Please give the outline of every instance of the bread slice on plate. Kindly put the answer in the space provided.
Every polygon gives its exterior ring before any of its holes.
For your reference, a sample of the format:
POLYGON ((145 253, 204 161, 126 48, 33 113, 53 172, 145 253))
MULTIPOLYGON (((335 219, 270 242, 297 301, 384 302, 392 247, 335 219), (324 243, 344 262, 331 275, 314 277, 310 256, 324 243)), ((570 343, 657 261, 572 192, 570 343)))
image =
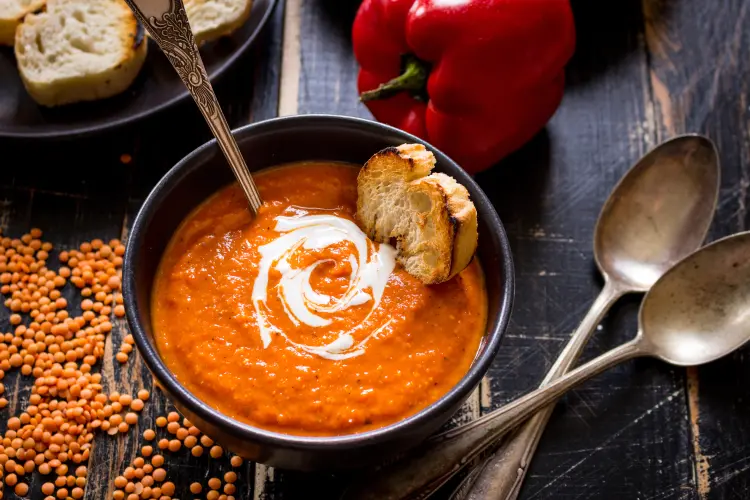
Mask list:
POLYGON ((476 250, 478 234, 477 213, 466 188, 447 175, 431 172, 435 165, 435 156, 421 144, 404 144, 397 147, 386 148, 372 156, 359 172, 357 182, 358 191, 357 218, 370 238, 380 243, 395 243, 398 260, 408 272, 426 284, 435 284, 449 280, 469 264, 476 250))
POLYGON ((211 41, 230 34, 243 25, 250 15, 253 0, 183 0, 188 19, 195 36, 196 43, 200 44, 207 41, 211 41))
POLYGON ((121 93, 129 87, 139 72, 146 57, 147 45, 142 28, 124 0, 48 0, 45 12, 27 15, 16 31, 15 52, 20 75, 27 90, 33 99, 41 105, 52 107, 76 102, 102 99, 121 93))
POLYGON ((13 46, 16 29, 21 23, 27 14, 40 10, 45 4, 47 0, 0 0, 0 45, 13 46))

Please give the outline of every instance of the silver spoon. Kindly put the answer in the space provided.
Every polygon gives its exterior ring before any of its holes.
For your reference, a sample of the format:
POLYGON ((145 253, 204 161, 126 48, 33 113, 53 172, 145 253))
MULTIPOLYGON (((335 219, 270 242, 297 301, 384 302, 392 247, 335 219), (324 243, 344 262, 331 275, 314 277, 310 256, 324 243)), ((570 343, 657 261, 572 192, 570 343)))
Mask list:
MULTIPOLYGON (((595 227, 594 244, 594 259, 604 279, 602 291, 542 382, 541 387, 570 370, 597 326, 610 308, 623 294, 647 292, 660 277, 678 261, 701 246, 713 219, 720 186, 719 158, 714 144, 706 137, 691 134, 676 137, 660 144, 639 160, 618 183, 603 207, 595 227)), ((555 405, 551 405, 538 413, 508 437, 501 447, 463 480, 453 494, 452 499, 491 500, 511 500, 516 498, 535 450, 555 405)))
POLYGON ((214 135, 248 201, 252 213, 256 214, 262 203, 259 193, 225 118, 209 80, 184 8, 183 0, 125 0, 143 26, 165 54, 192 96, 214 135))
MULTIPOLYGON (((684 256, 700 247, 712 220, 718 196, 720 171, 717 150, 709 139, 698 135, 683 135, 664 142, 649 152, 634 165, 618 183, 601 211, 595 228, 594 247, 595 261, 604 278, 604 287, 580 325, 543 381, 542 386, 569 371, 596 327, 614 302, 627 293, 646 292, 661 275, 684 256)), ((470 492, 476 498, 505 499, 518 491, 531 458, 555 405, 551 405, 536 415, 513 435, 498 452, 466 476, 452 495, 458 500, 470 492)), ((459 465, 453 470, 454 474, 470 463, 458 456, 452 459, 459 465)), ((439 485, 418 489, 421 498, 429 496, 439 485)), ((483 450, 472 450, 472 457, 479 453, 483 450)), ((407 485, 401 486, 407 490, 412 489, 407 485)))
POLYGON ((355 484, 343 494, 345 498, 388 500, 406 498, 425 498, 418 494, 421 487, 443 484, 459 465, 454 458, 461 456, 464 463, 476 457, 477 443, 491 443, 501 434, 518 425, 534 413, 556 400, 573 387, 622 362, 637 357, 653 357, 677 366, 694 366, 710 362, 729 354, 750 340, 750 231, 727 237, 705 246, 679 262, 662 276, 646 294, 639 312, 639 329, 635 338, 513 402, 462 427, 431 438, 416 447, 403 459, 389 463, 355 484))

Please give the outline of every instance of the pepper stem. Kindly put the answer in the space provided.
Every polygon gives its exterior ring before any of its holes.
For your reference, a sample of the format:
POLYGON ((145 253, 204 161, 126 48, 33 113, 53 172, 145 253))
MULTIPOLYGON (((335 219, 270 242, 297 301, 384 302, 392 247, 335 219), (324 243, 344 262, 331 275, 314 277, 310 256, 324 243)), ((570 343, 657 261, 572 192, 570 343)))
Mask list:
POLYGON ((427 100, 426 86, 429 73, 429 65, 411 54, 404 56, 403 70, 402 74, 379 86, 375 89, 364 92, 360 94, 360 101, 364 102, 372 100, 385 99, 394 96, 401 92, 407 92, 416 99, 421 100, 427 100))

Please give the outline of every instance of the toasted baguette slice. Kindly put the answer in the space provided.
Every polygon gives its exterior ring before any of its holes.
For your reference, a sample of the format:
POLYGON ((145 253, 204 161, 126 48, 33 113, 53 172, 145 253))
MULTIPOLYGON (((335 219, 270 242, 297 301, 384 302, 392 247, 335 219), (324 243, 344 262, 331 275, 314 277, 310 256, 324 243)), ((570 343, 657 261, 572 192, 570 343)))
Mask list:
POLYGON ((469 264, 476 250, 478 234, 477 213, 466 188, 447 175, 440 173, 430 173, 435 164, 435 156, 421 144, 404 144, 398 147, 387 148, 372 156, 359 172, 357 182, 358 191, 357 218, 370 238, 381 243, 395 241, 398 261, 404 266, 405 270, 426 284, 435 284, 449 280, 469 264))
POLYGON ((184 0, 184 5, 189 22, 194 33, 197 44, 217 39, 223 36, 229 35, 245 23, 250 14, 253 0, 184 0))
POLYGON ((46 12, 28 15, 16 31, 15 51, 20 74, 26 88, 32 98, 40 104, 50 107, 82 101, 102 99, 121 93, 129 87, 138 74, 146 57, 147 47, 143 32, 132 12, 123 0, 48 0, 46 12))
POLYGON ((47 0, 0 0, 0 45, 13 46, 16 29, 21 23, 27 14, 40 10, 45 4, 47 0))

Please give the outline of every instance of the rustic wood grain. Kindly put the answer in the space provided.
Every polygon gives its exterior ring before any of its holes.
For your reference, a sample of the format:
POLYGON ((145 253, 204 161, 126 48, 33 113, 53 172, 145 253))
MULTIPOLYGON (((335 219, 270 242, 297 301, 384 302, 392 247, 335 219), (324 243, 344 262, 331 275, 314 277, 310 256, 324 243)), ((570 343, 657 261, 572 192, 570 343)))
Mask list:
MULTIPOLYGON (((596 216, 611 188, 633 161, 659 141, 682 132, 703 132, 717 142, 723 163, 721 200, 709 240, 749 227, 750 179, 750 33, 747 28, 750 0, 662 0, 611 2, 573 0, 579 37, 577 54, 569 69, 566 99, 548 127, 524 148, 477 179, 490 196, 508 230, 517 266, 517 297, 512 323, 490 373, 454 423, 496 407, 536 386, 602 286, 592 262, 591 237, 596 216)), ((581 386, 558 404, 521 493, 521 499, 610 498, 725 500, 750 498, 750 382, 746 349, 726 359, 688 372, 645 359, 628 363, 581 386)), ((17 236, 36 224, 59 251, 94 237, 124 237, 136 211, 154 184, 173 164, 211 136, 199 113, 188 103, 151 120, 98 137, 62 142, 39 143, 0 141, 0 228, 17 236), (179 141, 161 142, 164 128, 180 123, 185 133, 179 141)), ((372 118, 356 97, 356 62, 351 54, 350 25, 358 3, 341 0, 290 0, 299 33, 296 108, 280 107, 282 61, 285 9, 282 1, 257 45, 215 86, 231 126, 290 113, 333 113, 372 118)), ((335 498, 346 482, 349 474, 305 474, 246 463, 239 473, 237 499, 335 498)), ((89 500, 111 498, 111 478, 122 472, 143 444, 140 433, 173 407, 157 388, 134 429, 126 437, 97 436, 90 464, 89 500)), ((113 357, 128 329, 117 320, 102 367, 106 388, 130 393, 153 382, 136 353, 122 367, 113 357)), ((178 485, 177 498, 192 498, 187 489, 191 481, 205 481, 228 470, 228 460, 196 459, 185 450, 166 455, 168 478, 178 485)), ((639 297, 629 297, 616 305, 582 358, 586 360, 633 335, 639 297)), ((3 380, 10 405, 1 412, 0 431, 9 416, 23 410, 32 380, 10 372, 3 380)), ((71 304, 79 304, 78 292, 68 285, 64 294, 71 304)), ((39 475, 31 479, 33 499, 41 499, 39 475)), ((8 329, 8 310, 0 308, 0 332, 8 329)), ((4 498, 16 498, 6 489, 4 498)))
MULTIPOLYGON (((646 42, 649 50, 651 66, 650 74, 661 132, 666 135, 688 132, 699 132, 707 135, 717 143, 722 161, 722 182, 720 202, 709 240, 748 229, 748 210, 750 179, 750 113, 748 95, 750 91, 750 34, 747 29, 750 18, 750 3, 739 1, 703 2, 643 2, 646 21, 646 42)), ((747 499, 750 495, 750 423, 745 417, 750 409, 750 379, 747 368, 748 349, 743 349, 725 359, 688 371, 688 389, 694 473, 698 498, 702 500, 747 499)))

